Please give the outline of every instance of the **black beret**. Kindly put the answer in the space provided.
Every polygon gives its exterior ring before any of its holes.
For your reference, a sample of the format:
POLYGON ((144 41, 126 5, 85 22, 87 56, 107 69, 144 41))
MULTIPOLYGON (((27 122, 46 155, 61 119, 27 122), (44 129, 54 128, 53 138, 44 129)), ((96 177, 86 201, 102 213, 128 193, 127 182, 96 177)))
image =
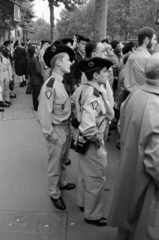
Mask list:
POLYGON ((80 41, 84 41, 89 42, 90 40, 90 39, 84 36, 80 35, 76 35, 77 40, 80 41))
POLYGON ((49 40, 41 40, 41 43, 43 44, 47 43, 50 44, 51 41, 49 40))
POLYGON ((6 41, 2 44, 5 46, 11 44, 11 41, 9 40, 7 41, 6 41))
POLYGON ((50 68, 51 68, 50 63, 52 58, 56 55, 60 53, 64 53, 63 52, 68 54, 70 58, 70 61, 73 61, 75 54, 75 53, 72 48, 69 47, 63 44, 52 44, 51 46, 47 48, 43 56, 44 61, 46 65, 50 68))
POLYGON ((122 50, 123 54, 125 54, 131 51, 132 51, 132 49, 137 45, 133 42, 128 42, 130 43, 126 43, 122 50))
POLYGON ((85 60, 81 60, 78 66, 79 66, 80 71, 85 73, 86 72, 97 69, 106 67, 108 70, 113 64, 110 60, 98 57, 93 57, 93 58, 85 60))
POLYGON ((70 42, 72 45, 74 40, 73 38, 61 38, 63 39, 59 39, 54 42, 54 44, 65 44, 70 42))

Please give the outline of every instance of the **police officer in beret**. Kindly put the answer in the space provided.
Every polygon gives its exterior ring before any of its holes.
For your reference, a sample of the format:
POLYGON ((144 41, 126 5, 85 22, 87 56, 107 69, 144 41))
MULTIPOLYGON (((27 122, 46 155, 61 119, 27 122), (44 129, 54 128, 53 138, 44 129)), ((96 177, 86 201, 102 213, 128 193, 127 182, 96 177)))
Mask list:
POLYGON ((70 72, 71 62, 74 58, 74 51, 69 47, 65 45, 58 44, 58 45, 53 44, 52 46, 48 47, 44 54, 44 60, 46 65, 53 70, 51 76, 44 84, 41 90, 39 98, 38 115, 38 119, 42 129, 42 131, 46 140, 49 154, 48 167, 49 191, 50 197, 56 208, 61 210, 65 210, 66 206, 61 196, 61 190, 70 190, 75 188, 75 184, 71 183, 67 183, 66 178, 66 173, 65 156, 69 145, 70 133, 71 135, 70 123, 71 105, 69 96, 67 92, 63 83, 63 75, 70 72))
POLYGON ((72 80, 74 83, 74 84, 78 86, 80 84, 81 80, 82 73, 81 72, 78 66, 79 62, 85 58, 85 51, 86 45, 90 40, 90 39, 84 36, 80 35, 76 35, 77 41, 77 49, 74 61, 74 64, 72 66, 72 80))
POLYGON ((79 127, 79 135, 77 139, 76 150, 78 153, 78 142, 82 137, 88 144, 88 148, 86 152, 82 154, 80 153, 78 154, 79 160, 78 183, 78 205, 81 211, 84 211, 84 215, 86 223, 93 224, 99 226, 106 226, 107 224, 106 218, 103 217, 103 199, 105 187, 106 179, 105 175, 107 162, 107 154, 104 143, 104 133, 106 120, 107 110, 108 109, 107 105, 108 103, 101 90, 100 85, 105 84, 105 80, 108 76, 108 70, 113 64, 110 60, 97 57, 95 57, 88 60, 83 60, 79 63, 79 67, 80 71, 84 72, 86 76, 88 81, 81 87, 82 91, 79 97, 78 102, 80 101, 80 108, 77 113, 77 117, 80 124, 79 127))

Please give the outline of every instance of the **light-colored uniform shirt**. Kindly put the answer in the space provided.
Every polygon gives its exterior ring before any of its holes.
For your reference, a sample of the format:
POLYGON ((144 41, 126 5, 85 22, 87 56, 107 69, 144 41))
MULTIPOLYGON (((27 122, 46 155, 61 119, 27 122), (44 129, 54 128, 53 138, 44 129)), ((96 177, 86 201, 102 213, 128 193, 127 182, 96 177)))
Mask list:
POLYGON ((55 142, 58 138, 58 136, 54 130, 54 125, 59 124, 63 124, 63 122, 68 120, 70 118, 71 112, 71 104, 69 96, 62 82, 63 78, 57 74, 53 72, 50 78, 45 82, 41 90, 40 96, 39 97, 38 116, 38 120, 41 126, 42 130, 42 131, 46 139, 50 140, 55 142))
MULTIPOLYGON (((82 134, 84 136, 91 140, 98 134, 102 133, 105 129, 106 115, 106 110, 107 108, 105 100, 107 100, 103 98, 102 92, 100 87, 97 83, 91 82, 87 82, 87 84, 79 87, 83 90, 82 91, 80 97, 81 98, 80 103, 81 107, 80 108, 80 112, 77 112, 78 119, 79 123, 80 121, 79 130, 82 134)), ((76 104, 79 100, 76 99, 76 104)), ((77 111, 79 111, 79 109, 77 106, 77 111)))
POLYGON ((145 66, 147 62, 147 59, 149 59, 151 55, 144 47, 140 46, 138 49, 131 54, 126 64, 125 69, 125 74, 124 83, 126 88, 129 92, 133 92, 135 90, 140 88, 144 85, 146 81, 145 72, 145 66))

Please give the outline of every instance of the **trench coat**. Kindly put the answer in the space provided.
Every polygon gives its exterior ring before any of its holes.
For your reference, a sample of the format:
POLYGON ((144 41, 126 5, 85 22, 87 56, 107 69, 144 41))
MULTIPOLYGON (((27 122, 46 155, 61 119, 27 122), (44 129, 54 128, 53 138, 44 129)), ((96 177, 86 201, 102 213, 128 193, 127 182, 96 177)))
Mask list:
POLYGON ((137 90, 133 93, 131 93, 121 107, 121 154, 119 170, 111 206, 108 217, 108 226, 117 227, 126 230, 132 234, 131 240, 159 240, 159 80, 147 80, 147 83, 142 88, 137 90))

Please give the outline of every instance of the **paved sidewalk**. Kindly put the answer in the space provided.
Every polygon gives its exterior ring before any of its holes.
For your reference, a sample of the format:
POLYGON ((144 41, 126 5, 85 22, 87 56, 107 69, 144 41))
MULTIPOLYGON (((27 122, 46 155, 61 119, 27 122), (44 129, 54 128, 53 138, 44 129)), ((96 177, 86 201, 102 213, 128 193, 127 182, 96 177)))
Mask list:
MULTIPOLYGON (((63 191, 62 195, 67 207, 67 211, 63 213, 55 208, 50 200, 48 193, 47 170, 47 160, 48 156, 47 151, 46 144, 39 125, 36 119, 32 106, 32 96, 25 93, 26 88, 19 88, 17 81, 14 92, 18 95, 16 99, 11 99, 12 103, 11 108, 6 108, 4 113, 0 113, 0 183, 0 240, 54 240, 52 239, 61 240, 65 239, 70 240, 115 240, 116 233, 116 229, 108 227, 99 228, 85 223, 83 215, 79 210, 76 204, 76 189, 71 191, 63 191), (27 238, 22 234, 27 228, 27 238), (29 228, 30 224, 35 227, 29 228), (42 220, 40 219, 43 214, 42 220), (59 224, 52 223, 58 222, 59 224), (29 217, 31 214, 32 218, 29 217)), ((119 159, 119 152, 115 147, 116 131, 112 131, 111 141, 108 144, 108 166, 107 175, 108 183, 111 187, 111 191, 105 192, 105 203, 104 216, 107 216, 112 198, 118 167, 119 159)), ((68 168, 68 182, 77 182, 78 164, 75 152, 71 150, 70 155, 72 163, 68 168)))

